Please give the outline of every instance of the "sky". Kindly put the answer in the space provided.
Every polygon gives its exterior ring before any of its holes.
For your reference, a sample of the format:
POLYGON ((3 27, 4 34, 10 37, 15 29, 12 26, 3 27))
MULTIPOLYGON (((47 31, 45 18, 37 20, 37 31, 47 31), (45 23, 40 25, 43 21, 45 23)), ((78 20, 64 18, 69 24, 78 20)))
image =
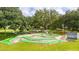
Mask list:
POLYGON ((65 14, 66 11, 71 10, 76 10, 78 8, 76 7, 20 7, 20 9, 22 12, 24 16, 30 16, 34 15, 36 10, 47 8, 48 9, 54 9, 61 14, 65 14))

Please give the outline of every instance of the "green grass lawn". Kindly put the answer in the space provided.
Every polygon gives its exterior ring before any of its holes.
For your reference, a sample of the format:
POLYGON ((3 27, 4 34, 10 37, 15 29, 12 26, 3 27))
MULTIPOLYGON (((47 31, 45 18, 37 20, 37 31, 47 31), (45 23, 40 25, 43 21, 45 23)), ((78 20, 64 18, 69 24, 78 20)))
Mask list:
POLYGON ((8 38, 17 36, 17 34, 12 33, 8 32, 4 33, 6 32, 0 32, 0 40, 3 40, 8 38))
POLYGON ((75 51, 79 50, 79 40, 72 42, 67 42, 55 44, 41 44, 27 43, 21 42, 16 44, 10 45, 0 44, 0 51, 75 51))
POLYGON ((1 29, 0 30, 0 40, 3 40, 11 37, 15 37, 17 34, 12 33, 15 31, 8 29, 7 28, 5 33, 5 30, 1 29))
MULTIPOLYGON (((75 51, 79 50, 79 40, 77 40, 73 42, 66 42, 55 44, 40 44, 30 43, 22 42, 11 45, 7 45, 0 43, 0 51, 75 51)), ((7 39, 8 38, 17 36, 19 34, 14 34, 10 32, 5 32, 7 33, 1 32, 0 33, 0 40, 7 39)))

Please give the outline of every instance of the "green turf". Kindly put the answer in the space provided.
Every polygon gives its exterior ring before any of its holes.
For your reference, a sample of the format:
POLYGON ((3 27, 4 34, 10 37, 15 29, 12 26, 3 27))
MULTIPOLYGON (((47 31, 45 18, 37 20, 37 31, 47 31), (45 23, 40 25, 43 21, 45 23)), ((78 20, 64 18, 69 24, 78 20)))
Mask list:
POLYGON ((17 36, 17 34, 12 33, 8 32, 4 33, 6 32, 0 32, 0 40, 3 40, 8 38, 17 36))
POLYGON ((39 44, 31 43, 27 43, 21 42, 16 44, 10 45, 0 44, 0 50, 3 51, 79 51, 79 40, 72 42, 66 42, 55 44, 39 44))
MULTIPOLYGON (((55 44, 43 44, 29 43, 24 42, 26 43, 23 42, 20 42, 12 45, 8 45, 0 43, 0 51, 79 51, 79 40, 77 40, 73 42, 66 42, 55 44)), ((17 36, 16 34, 10 33, 0 33, 0 40, 3 39, 1 40, 6 39, 8 39, 6 38, 17 36)))

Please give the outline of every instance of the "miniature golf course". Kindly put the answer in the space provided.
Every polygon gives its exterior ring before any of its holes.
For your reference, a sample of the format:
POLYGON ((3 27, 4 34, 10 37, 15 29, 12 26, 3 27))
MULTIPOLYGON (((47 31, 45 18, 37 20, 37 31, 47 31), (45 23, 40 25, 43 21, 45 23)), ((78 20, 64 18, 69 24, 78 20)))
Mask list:
POLYGON ((54 44, 58 43, 65 42, 65 37, 63 35, 55 34, 49 35, 51 34, 41 33, 36 33, 34 34, 27 34, 21 35, 14 37, 8 38, 4 40, 0 41, 0 43, 6 44, 9 45, 15 44, 19 42, 27 42, 39 44, 41 43, 42 44, 54 44))

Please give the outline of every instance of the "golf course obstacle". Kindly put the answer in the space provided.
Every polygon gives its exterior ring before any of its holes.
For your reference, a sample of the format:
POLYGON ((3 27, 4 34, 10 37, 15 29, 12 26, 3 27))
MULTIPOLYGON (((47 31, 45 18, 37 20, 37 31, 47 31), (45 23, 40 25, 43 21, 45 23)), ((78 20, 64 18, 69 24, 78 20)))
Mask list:
POLYGON ((13 44, 20 42, 26 42, 37 43, 41 44, 39 43, 44 44, 54 44, 62 42, 66 41, 65 40, 65 39, 63 35, 53 34, 52 35, 44 33, 38 33, 34 34, 29 34, 21 35, 14 37, 10 38, 0 41, 2 43, 10 45, 13 44))

